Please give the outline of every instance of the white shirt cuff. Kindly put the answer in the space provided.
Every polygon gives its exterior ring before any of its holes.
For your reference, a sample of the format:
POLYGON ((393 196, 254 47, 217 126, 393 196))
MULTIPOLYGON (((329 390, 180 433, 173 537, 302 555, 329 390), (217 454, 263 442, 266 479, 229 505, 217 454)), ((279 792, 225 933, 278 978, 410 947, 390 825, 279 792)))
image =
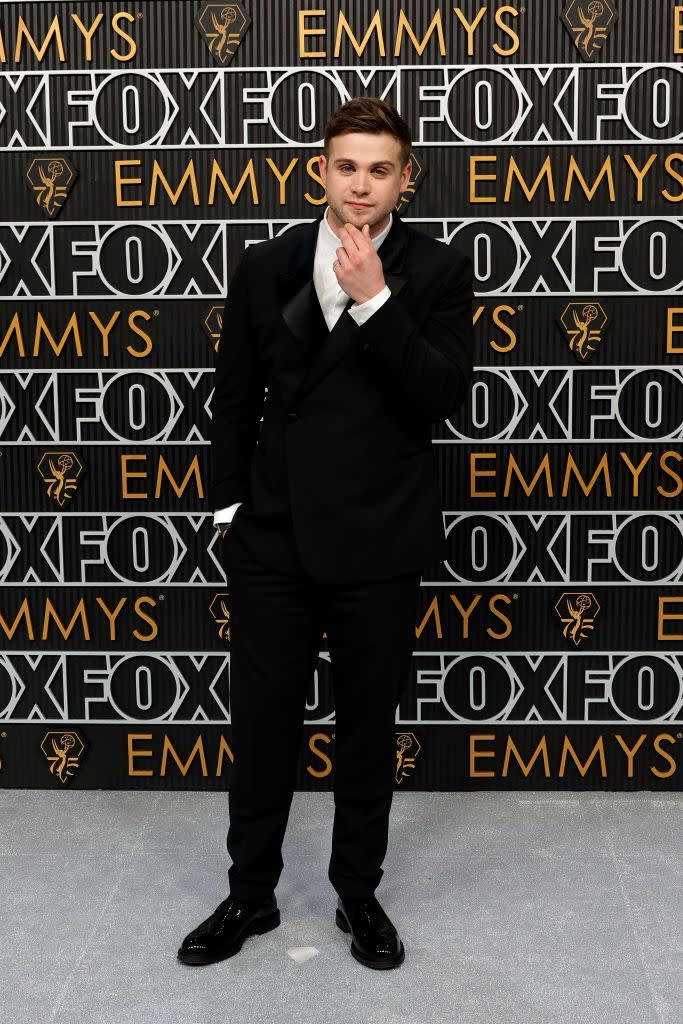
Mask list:
POLYGON ((366 322, 372 314, 378 310, 385 301, 389 298, 392 293, 388 285, 385 285, 383 289, 371 298, 360 304, 356 303, 347 310, 359 326, 366 322))
POLYGON ((213 525, 216 527, 230 523, 236 510, 242 502, 237 502, 232 505, 222 509, 216 510, 214 513, 214 521, 213 525))

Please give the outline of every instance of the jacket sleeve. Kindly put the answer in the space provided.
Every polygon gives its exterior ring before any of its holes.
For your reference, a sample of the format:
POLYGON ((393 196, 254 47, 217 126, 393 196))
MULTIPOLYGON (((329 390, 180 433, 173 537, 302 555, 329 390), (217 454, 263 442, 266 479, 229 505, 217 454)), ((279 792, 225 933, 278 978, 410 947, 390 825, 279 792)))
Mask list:
POLYGON ((472 312, 473 290, 473 264, 468 256, 460 253, 460 258, 445 275, 442 287, 422 325, 418 327, 398 296, 391 295, 362 326, 355 328, 362 353, 376 372, 378 378, 400 403, 405 412, 429 423, 441 421, 455 414, 467 396, 473 370, 473 335, 472 312))
POLYGON ((251 461, 259 431, 259 423, 263 412, 265 382, 250 325, 248 291, 249 251, 247 247, 229 285, 228 294, 224 308, 210 408, 211 412, 208 502, 211 511, 226 507, 248 498, 251 461))

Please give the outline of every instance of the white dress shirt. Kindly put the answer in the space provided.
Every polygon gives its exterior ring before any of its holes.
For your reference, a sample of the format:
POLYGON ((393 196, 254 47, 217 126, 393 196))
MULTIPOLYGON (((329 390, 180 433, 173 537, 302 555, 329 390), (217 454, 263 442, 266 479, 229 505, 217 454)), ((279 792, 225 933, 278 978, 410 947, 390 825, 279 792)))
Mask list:
MULTIPOLYGON (((341 239, 331 228, 328 221, 329 205, 320 221, 314 259, 313 280, 317 295, 325 320, 330 331, 343 311, 349 297, 340 286, 333 268, 333 262, 337 258, 336 249, 342 245, 341 239)), ((386 286, 374 296, 362 303, 355 303, 347 310, 360 327, 384 303, 391 294, 390 287, 386 286)), ((223 526, 230 522, 241 501, 214 512, 214 527, 223 526)), ((389 223, 377 236, 370 239, 376 251, 392 227, 394 214, 391 210, 389 223)))

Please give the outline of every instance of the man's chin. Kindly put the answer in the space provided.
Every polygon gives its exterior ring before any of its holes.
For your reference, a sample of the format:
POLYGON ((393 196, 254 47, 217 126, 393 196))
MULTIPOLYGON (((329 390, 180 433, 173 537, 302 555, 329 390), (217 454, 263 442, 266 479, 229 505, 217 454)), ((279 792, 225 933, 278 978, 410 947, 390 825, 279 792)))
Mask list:
POLYGON ((343 203, 340 213, 336 213, 337 218, 341 225, 349 221, 359 227, 367 222, 371 230, 385 218, 387 214, 378 215, 377 207, 372 206, 361 208, 355 208, 346 203, 343 203))

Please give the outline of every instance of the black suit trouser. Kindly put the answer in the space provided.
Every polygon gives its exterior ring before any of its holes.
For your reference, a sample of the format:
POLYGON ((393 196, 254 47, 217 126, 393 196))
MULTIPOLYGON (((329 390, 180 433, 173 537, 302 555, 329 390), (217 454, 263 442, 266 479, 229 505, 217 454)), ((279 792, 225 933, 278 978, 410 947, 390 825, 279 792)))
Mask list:
POLYGON ((230 892, 241 899, 259 900, 274 892, 283 867, 282 846, 291 806, 302 739, 308 686, 316 666, 323 632, 327 632, 335 710, 333 783, 335 807, 328 878, 341 898, 372 896, 383 874, 396 767, 395 712, 402 691, 409 679, 421 575, 415 571, 384 580, 351 584, 316 583, 305 571, 286 573, 258 563, 231 530, 223 541, 223 562, 229 587, 230 629, 230 704, 233 762, 229 793, 229 828, 226 847, 233 862, 229 870, 230 892))

